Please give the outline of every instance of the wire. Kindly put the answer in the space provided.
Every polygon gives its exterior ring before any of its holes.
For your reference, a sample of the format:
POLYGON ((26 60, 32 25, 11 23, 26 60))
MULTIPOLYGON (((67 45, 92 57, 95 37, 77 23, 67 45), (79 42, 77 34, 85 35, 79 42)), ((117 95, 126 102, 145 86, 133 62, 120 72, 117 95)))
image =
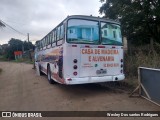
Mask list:
POLYGON ((0 21, 6 26, 7 26, 16 32, 26 37, 27 36, 23 33, 17 30, 3 21, 1 19, 0 21))

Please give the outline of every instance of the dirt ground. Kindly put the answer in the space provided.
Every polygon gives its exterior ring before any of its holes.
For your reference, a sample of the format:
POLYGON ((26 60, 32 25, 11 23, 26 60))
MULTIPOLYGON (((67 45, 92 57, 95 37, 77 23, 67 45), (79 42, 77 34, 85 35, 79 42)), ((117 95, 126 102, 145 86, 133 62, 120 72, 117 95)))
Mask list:
MULTIPOLYGON (((128 91, 113 90, 103 87, 98 84, 75 85, 69 86, 57 84, 52 85, 48 83, 46 76, 40 76, 36 75, 36 71, 32 69, 32 65, 30 64, 20 63, 0 62, 0 68, 4 68, 0 76, 0 111, 160 111, 160 107, 157 106, 142 98, 136 98, 138 97, 130 98, 128 96, 128 91)), ((108 118, 77 118, 75 119, 106 119, 108 118)), ((140 118, 145 120, 151 118, 140 118)), ((67 119, 71 120, 75 118, 66 118, 67 119)), ((127 118, 118 118, 121 119, 129 119, 127 118)), ((61 119, 63 118, 53 118, 55 119, 61 119)), ((136 118, 130 118, 133 119, 138 119, 136 118)))

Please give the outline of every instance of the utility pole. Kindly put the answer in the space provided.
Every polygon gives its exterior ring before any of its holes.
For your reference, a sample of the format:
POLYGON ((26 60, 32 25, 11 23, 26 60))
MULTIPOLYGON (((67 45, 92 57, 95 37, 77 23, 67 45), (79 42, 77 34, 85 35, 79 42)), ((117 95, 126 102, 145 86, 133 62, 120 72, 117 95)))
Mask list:
POLYGON ((28 48, 29 52, 28 50, 29 54, 29 58, 31 62, 32 61, 31 52, 30 52, 29 39, 29 33, 27 34, 28 38, 28 48))

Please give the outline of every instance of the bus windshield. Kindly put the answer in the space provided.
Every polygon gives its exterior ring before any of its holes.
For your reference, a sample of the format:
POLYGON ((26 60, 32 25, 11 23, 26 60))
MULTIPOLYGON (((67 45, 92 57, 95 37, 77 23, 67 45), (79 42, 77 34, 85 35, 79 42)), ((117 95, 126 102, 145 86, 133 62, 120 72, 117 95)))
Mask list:
POLYGON ((109 23, 101 22, 101 38, 102 42, 101 40, 102 43, 100 44, 106 45, 104 44, 109 45, 122 45, 122 38, 120 26, 115 24, 109 23))
POLYGON ((107 22, 101 22, 99 28, 99 22, 97 21, 86 20, 78 19, 71 19, 68 21, 67 36, 67 42, 72 43, 92 44, 96 44, 111 45, 122 45, 122 38, 120 25, 115 24, 107 22), (101 40, 98 39, 101 37, 101 40), (100 27, 100 31, 99 33, 99 29, 100 27), (99 34, 100 32, 100 36, 99 34))
POLYGON ((67 36, 67 42, 72 43, 93 44, 99 44, 99 25, 98 21, 83 20, 77 19, 71 19, 68 21, 67 36))

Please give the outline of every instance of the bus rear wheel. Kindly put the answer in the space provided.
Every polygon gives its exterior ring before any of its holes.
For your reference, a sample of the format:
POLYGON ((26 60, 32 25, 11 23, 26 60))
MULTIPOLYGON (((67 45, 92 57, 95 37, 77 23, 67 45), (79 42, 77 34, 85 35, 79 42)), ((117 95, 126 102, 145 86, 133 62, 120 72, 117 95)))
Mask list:
POLYGON ((54 84, 56 82, 54 81, 53 81, 51 77, 51 73, 50 66, 48 64, 47 71, 47 78, 50 84, 54 84))
POLYGON ((44 73, 41 71, 42 68, 40 64, 39 66, 39 73, 41 77, 44 73))

